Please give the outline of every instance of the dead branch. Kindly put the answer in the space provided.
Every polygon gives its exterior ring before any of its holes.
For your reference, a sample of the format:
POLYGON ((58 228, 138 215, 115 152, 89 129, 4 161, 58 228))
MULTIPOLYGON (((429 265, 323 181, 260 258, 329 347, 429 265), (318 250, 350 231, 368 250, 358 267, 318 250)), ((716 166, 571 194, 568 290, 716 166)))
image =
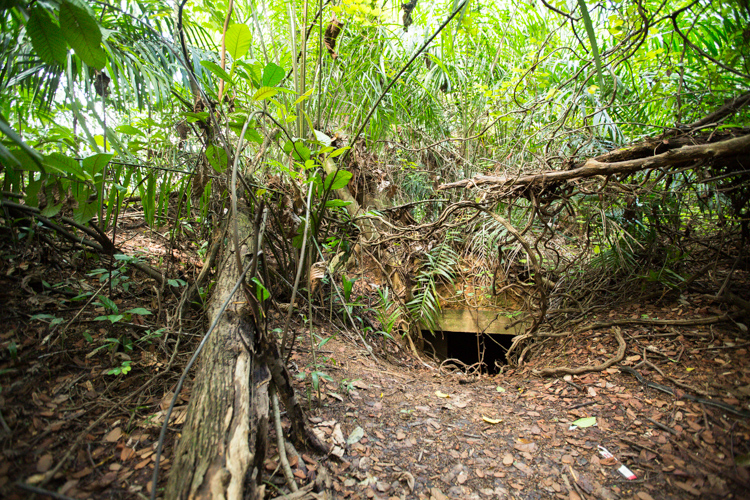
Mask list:
POLYGON ((701 119, 688 125, 693 130, 701 128, 713 123, 717 123, 727 117, 731 115, 750 102, 750 91, 728 100, 723 106, 701 119))
POLYGON ((560 367, 556 368, 548 368, 540 370, 534 370, 533 374, 546 377, 562 374, 578 375, 584 373, 602 371, 619 362, 624 358, 626 348, 626 344, 620 329, 616 327, 612 329, 618 344, 618 351, 614 357, 599 365, 588 365, 575 368, 560 367))
POLYGON ((598 176, 606 176, 618 174, 630 174, 643 170, 682 165, 700 160, 740 155, 750 153, 750 134, 715 143, 711 143, 692 146, 686 146, 653 156, 609 163, 602 162, 594 158, 587 161, 582 167, 564 171, 551 171, 521 176, 494 176, 478 175, 472 178, 440 185, 437 190, 485 186, 507 189, 502 195, 520 195, 518 188, 523 188, 523 192, 532 187, 548 188, 563 182, 598 176))

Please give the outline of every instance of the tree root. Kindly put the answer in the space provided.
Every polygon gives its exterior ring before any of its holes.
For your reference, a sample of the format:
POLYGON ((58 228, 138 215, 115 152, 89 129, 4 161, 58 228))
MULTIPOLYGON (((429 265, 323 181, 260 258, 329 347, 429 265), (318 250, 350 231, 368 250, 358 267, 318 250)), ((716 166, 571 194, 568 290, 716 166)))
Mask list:
POLYGON ((624 339, 620 328, 616 327, 612 329, 618 342, 618 351, 614 357, 599 365, 594 366, 588 365, 575 368, 560 367, 556 368, 547 368, 540 370, 534 370, 532 373, 539 376, 546 377, 562 374, 578 375, 583 373, 603 371, 613 365, 620 362, 624 357, 627 344, 624 339))

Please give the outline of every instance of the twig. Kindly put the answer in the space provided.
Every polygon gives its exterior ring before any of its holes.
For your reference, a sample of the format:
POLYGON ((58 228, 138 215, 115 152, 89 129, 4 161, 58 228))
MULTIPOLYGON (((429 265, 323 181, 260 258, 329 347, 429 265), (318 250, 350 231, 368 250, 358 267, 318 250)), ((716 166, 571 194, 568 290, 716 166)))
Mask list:
POLYGON ((563 379, 567 384, 573 387, 579 391, 584 392, 584 391, 583 387, 580 386, 571 381, 563 379))
POLYGON ((271 391, 271 403, 273 412, 274 424, 277 440, 277 446, 279 455, 279 459, 284 475, 291 490, 294 492, 298 491, 298 487, 295 480, 287 457, 284 436, 282 428, 278 400, 278 396, 275 388, 271 391))
POLYGON ((14 484, 20 488, 33 493, 48 496, 60 500, 75 500, 70 497, 53 491, 38 487, 27 484, 19 481, 14 484))
POLYGON ((654 425, 663 430, 674 435, 679 435, 679 433, 675 430, 657 421, 656 421, 649 417, 645 418, 654 425))

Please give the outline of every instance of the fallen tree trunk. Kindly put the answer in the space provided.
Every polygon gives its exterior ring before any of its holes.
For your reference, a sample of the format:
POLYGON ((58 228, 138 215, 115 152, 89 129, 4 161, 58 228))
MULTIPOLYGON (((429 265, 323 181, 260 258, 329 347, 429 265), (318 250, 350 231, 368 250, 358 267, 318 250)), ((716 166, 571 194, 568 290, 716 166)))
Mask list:
MULTIPOLYGON (((267 337, 256 319, 261 316, 247 301, 251 294, 233 296, 233 289, 243 275, 242 267, 249 265, 238 260, 235 247, 225 256, 209 310, 210 322, 218 321, 201 354, 200 366, 195 379, 182 435, 177 446, 164 499, 243 499, 263 499, 265 487, 261 485, 263 463, 267 448, 269 413, 269 390, 276 390, 285 407, 292 426, 292 436, 297 445, 310 445, 318 451, 328 451, 306 427, 304 413, 295 397, 288 373, 280 356, 274 337, 267 337)), ((257 236, 248 217, 239 213, 237 219, 239 242, 246 242, 257 236)))
MULTIPOLYGON (((260 463, 264 455, 268 424, 268 381, 270 375, 264 366, 254 366, 253 354, 245 346, 247 339, 253 339, 257 333, 256 326, 239 297, 230 298, 231 292, 241 273, 237 266, 235 253, 238 249, 232 249, 225 257, 209 310, 209 317, 212 323, 219 314, 223 303, 232 300, 203 349, 181 436, 176 450, 166 492, 165 499, 197 499, 262 498, 262 488, 258 487, 260 476, 260 463)), ((252 231, 247 217, 240 215, 238 219, 241 241, 246 241, 252 231)))
POLYGON ((549 188, 566 181, 603 175, 630 174, 642 170, 681 165, 699 160, 750 154, 750 134, 720 142, 689 146, 673 149, 661 154, 634 159, 611 162, 603 162, 596 158, 586 161, 583 166, 570 170, 550 171, 527 175, 513 176, 496 176, 478 175, 472 178, 440 185, 439 190, 476 187, 502 188, 508 190, 507 195, 522 196, 522 192, 533 187, 549 188))

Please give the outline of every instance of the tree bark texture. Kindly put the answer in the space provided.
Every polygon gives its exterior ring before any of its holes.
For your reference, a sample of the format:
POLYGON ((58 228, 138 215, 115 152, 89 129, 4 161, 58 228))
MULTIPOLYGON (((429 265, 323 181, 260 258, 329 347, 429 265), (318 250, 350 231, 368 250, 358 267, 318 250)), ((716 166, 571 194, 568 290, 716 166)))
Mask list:
MULTIPOLYGON (((256 326, 242 295, 237 293, 232 299, 202 351, 183 429, 177 446, 165 495, 166 499, 228 499, 262 498, 263 492, 259 485, 268 427, 268 384, 272 376, 264 364, 256 365, 252 349, 257 335, 256 326)), ((209 309, 209 319, 213 322, 241 274, 234 253, 238 249, 232 249, 224 258, 209 309)), ((251 221, 245 216, 238 213, 241 246, 251 235, 251 221)))

